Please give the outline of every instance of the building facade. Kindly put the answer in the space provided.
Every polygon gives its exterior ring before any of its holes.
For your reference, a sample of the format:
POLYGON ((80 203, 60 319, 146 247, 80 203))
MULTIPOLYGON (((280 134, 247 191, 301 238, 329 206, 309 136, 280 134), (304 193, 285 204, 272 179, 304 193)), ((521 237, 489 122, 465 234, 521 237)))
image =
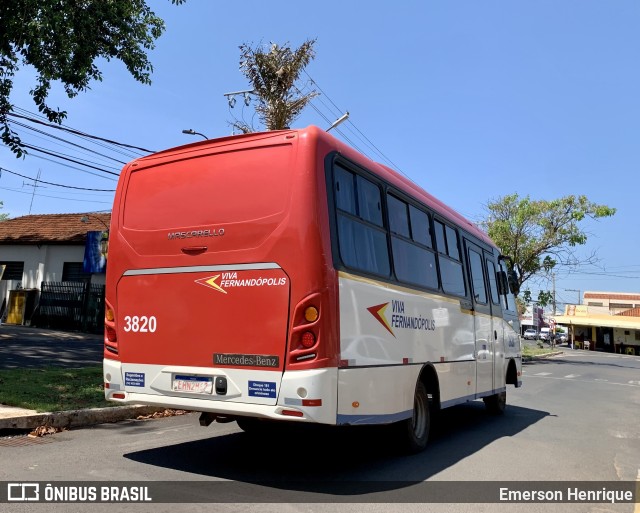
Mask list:
POLYGON ((585 291, 582 305, 566 305, 564 315, 554 317, 557 323, 568 326, 572 343, 575 347, 634 355, 640 355, 640 293, 595 292, 585 291))
POLYGON ((92 319, 80 318, 84 315, 83 310, 99 307, 100 299, 100 290, 104 291, 105 276, 103 272, 91 272, 94 268, 87 269, 87 237, 90 232, 98 232, 107 242, 110 213, 80 213, 71 214, 28 215, 0 222, 0 296, 2 321, 11 324, 39 324, 51 327, 80 329, 90 327, 97 330, 101 320, 94 314, 92 319))

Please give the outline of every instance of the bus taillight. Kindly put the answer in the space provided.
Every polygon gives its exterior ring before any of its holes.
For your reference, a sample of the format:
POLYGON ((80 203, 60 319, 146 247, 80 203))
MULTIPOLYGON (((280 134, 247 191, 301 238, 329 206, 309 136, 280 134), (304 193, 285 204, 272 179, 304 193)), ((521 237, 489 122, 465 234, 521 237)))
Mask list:
POLYGON ((319 315, 318 309, 314 306, 310 306, 305 309, 305 319, 309 322, 314 322, 318 319, 319 315))
POLYGON ((114 308, 106 300, 105 309, 105 321, 104 325, 105 329, 105 356, 108 352, 110 356, 118 354, 117 334, 114 308))
POLYGON ((308 349, 313 347, 316 343, 316 339, 314 333, 310 331, 307 331, 302 334, 301 343, 303 347, 308 349))
POLYGON ((312 351, 318 345, 320 338, 320 323, 321 319, 320 304, 321 296, 318 292, 308 296, 297 304, 294 314, 294 323, 292 327, 292 331, 290 343, 290 363, 297 363, 307 362, 315 359, 317 355, 317 351, 312 351))
POLYGON ((109 326, 106 326, 105 328, 107 340, 110 342, 117 342, 117 335, 115 329, 109 326))

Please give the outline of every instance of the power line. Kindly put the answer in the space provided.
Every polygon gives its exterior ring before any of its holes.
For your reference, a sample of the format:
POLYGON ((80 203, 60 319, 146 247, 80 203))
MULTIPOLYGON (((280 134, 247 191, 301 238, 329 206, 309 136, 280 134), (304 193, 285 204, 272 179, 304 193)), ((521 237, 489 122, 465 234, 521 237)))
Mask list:
MULTIPOLYGON (((71 135, 78 137, 84 141, 118 154, 129 160, 145 155, 150 152, 143 152, 139 150, 134 150, 113 144, 108 144, 100 140, 97 140, 88 136, 80 135, 86 133, 63 124, 62 123, 61 125, 53 125, 52 128, 58 129, 61 127, 68 128, 75 131, 71 135)), ((38 114, 19 107, 15 107, 14 110, 23 114, 26 118, 38 120, 44 122, 40 124, 48 124, 47 118, 38 114)))
MULTIPOLYGON (((37 179, 38 182, 59 187, 88 191, 105 192, 115 192, 115 189, 104 189, 88 188, 59 184, 38 179, 37 179)), ((35 179, 30 177, 7 169, 0 166, 0 173, 3 171, 15 175, 31 180, 37 180, 35 179)))
MULTIPOLYGON (((350 118, 347 122, 351 126, 363 137, 358 137, 364 142, 394 168, 399 172, 408 177, 403 171, 380 150, 354 123, 350 118)), ((319 85, 309 74, 306 70, 303 70, 313 85, 316 86, 323 96, 327 98, 339 113, 343 112, 319 85)))
MULTIPOLYGON (((101 201, 93 199, 91 200, 84 200, 65 197, 59 197, 42 194, 35 194, 40 197, 44 197, 54 199, 58 199, 67 201, 71 201, 93 203, 110 204, 113 202, 107 201, 101 201)), ((5 190, 23 194, 27 194, 31 195, 33 193, 23 191, 16 189, 5 187, 0 187, 0 190, 5 190)))
MULTIPOLYGON (((106 176, 77 167, 64 163, 65 168, 78 170, 78 171, 104 179, 113 181, 117 181, 117 178, 113 178, 108 176, 106 176)), ((32 157, 36 158, 50 162, 60 165, 60 162, 53 159, 48 158, 41 155, 33 154, 32 157)), ((80 164, 83 165, 85 164, 80 164)))
POLYGON ((64 143, 81 149, 119 163, 124 165, 128 163, 115 158, 96 151, 81 145, 72 142, 65 139, 35 128, 23 123, 12 121, 11 124, 14 124, 56 140, 64 142, 64 143))
POLYGON ((99 167, 82 162, 79 160, 74 159, 55 152, 49 151, 39 147, 23 143, 21 144, 26 148, 32 149, 55 157, 91 168, 115 176, 119 176, 119 174, 114 172, 103 169, 99 167))
MULTIPOLYGON (((367 155, 366 151, 359 148, 357 144, 349 139, 339 128, 333 129, 338 133, 354 148, 361 153, 367 155)), ((321 112, 319 108, 311 101, 309 104, 325 121, 329 125, 334 121, 325 115, 325 114, 321 112)), ((294 86, 299 94, 305 94, 301 90, 294 85, 294 86)))
POLYGON ((115 145, 138 150, 148 153, 153 153, 154 151, 139 147, 96 136, 70 128, 64 126, 42 121, 31 117, 22 115, 15 112, 10 112, 6 115, 13 117, 17 117, 23 119, 59 130, 65 131, 79 136, 88 137, 88 138, 106 142, 115 145))

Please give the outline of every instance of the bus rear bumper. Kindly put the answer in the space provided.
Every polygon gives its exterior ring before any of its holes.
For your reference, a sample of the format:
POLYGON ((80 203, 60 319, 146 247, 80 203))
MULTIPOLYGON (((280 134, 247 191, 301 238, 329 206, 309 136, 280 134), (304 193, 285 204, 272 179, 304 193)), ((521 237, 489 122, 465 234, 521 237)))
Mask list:
MULTIPOLYGON (((235 417, 244 416, 275 420, 283 420, 336 425, 336 402, 337 368, 330 368, 300 371, 289 371, 284 373, 278 388, 278 396, 274 404, 257 404, 246 399, 234 400, 210 394, 205 395, 187 394, 155 393, 151 387, 144 387, 142 391, 135 390, 137 387, 125 386, 123 375, 122 363, 114 360, 104 359, 105 399, 121 404, 136 404, 210 413, 221 419, 231 420, 235 417)), ((159 372, 164 366, 157 366, 159 372)))

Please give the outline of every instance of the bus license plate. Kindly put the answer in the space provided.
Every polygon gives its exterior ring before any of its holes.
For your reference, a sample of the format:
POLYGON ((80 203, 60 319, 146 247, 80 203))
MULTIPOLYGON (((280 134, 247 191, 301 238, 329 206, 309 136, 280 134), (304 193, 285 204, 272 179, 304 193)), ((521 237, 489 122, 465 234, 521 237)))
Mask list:
POLYGON ((212 377, 198 376, 174 375, 172 390, 179 392, 187 392, 205 394, 212 394, 213 388, 213 381, 212 377))

